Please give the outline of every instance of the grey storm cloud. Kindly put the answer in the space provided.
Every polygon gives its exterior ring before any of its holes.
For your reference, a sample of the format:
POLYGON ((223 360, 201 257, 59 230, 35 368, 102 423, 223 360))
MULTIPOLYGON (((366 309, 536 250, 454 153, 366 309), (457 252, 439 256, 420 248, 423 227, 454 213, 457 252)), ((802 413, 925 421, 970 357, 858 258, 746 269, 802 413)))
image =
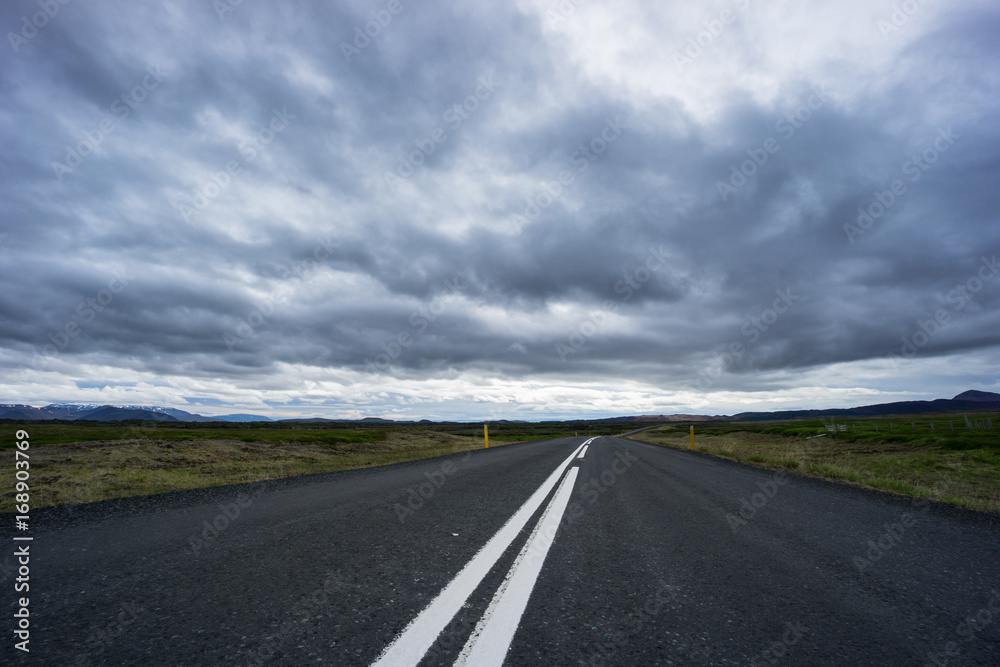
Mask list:
POLYGON ((845 3, 835 22, 822 2, 780 10, 757 3, 718 2, 696 8, 648 3, 488 3, 466 8, 445 3, 177 2, 122 5, 17 1, 0 7, 0 123, 4 149, 0 154, 0 354, 5 401, 36 403, 67 400, 201 405, 238 404, 349 415, 355 410, 475 418, 491 400, 512 414, 560 416, 759 405, 839 404, 863 396, 941 395, 953 389, 996 387, 1000 292, 994 257, 1000 249, 998 9, 990 2, 922 8, 900 20, 891 2, 845 3), (702 33, 725 8, 735 9, 732 22, 702 33), (692 39, 701 52, 678 59, 692 39))

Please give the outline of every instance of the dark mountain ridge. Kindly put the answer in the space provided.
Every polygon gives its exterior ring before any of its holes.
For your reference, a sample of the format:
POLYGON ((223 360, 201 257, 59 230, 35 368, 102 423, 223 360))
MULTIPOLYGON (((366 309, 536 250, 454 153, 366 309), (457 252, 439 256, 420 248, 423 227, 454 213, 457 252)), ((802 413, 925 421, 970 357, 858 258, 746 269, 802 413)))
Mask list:
MULTIPOLYGON (((848 408, 791 410, 764 412, 745 412, 729 416, 696 415, 688 414, 624 416, 589 420, 568 420, 584 422, 647 422, 750 421, 835 417, 861 417, 948 412, 966 412, 988 410, 1000 410, 1000 393, 972 390, 967 390, 950 399, 895 402, 848 408)), ((181 422, 201 422, 224 421, 233 422, 276 421, 268 417, 250 414, 234 414, 207 417, 177 409, 151 406, 132 406, 59 404, 37 407, 21 404, 0 404, 0 419, 24 421, 65 420, 107 421, 142 420, 181 422)), ((282 422, 309 423, 344 422, 397 424, 414 423, 374 417, 358 419, 335 419, 316 417, 304 417, 276 420, 282 422)))

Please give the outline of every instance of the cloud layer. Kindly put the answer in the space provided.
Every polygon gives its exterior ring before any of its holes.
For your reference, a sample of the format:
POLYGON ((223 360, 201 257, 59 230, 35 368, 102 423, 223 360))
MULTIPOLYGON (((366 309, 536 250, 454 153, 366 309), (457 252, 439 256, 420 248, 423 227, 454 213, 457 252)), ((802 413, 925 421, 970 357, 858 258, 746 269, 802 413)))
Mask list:
POLYGON ((1000 151, 1000 13, 994 3, 778 2, 723 1, 697 4, 522 2, 455 7, 447 3, 286 3, 278 7, 223 0, 123 7, 13 1, 0 8, 0 120, 4 149, 0 154, 0 398, 34 404, 61 401, 164 404, 211 413, 242 409, 285 415, 533 419, 621 414, 837 406, 952 395, 970 387, 998 390, 1000 151))

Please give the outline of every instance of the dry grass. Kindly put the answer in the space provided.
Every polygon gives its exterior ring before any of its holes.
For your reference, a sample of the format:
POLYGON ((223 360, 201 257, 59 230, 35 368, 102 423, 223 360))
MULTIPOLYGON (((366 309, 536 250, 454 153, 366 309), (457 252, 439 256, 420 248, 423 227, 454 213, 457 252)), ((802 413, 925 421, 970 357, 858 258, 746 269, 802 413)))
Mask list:
MULTIPOLYGON (((90 502, 106 499, 281 478, 295 475, 371 467, 438 456, 482 447, 483 440, 437 432, 396 430, 389 432, 383 441, 358 443, 250 442, 232 439, 196 439, 183 441, 148 438, 53 444, 30 448, 30 488, 32 508, 90 502)), ((14 467, 11 463, 0 471, 0 512, 14 512, 14 467)))
MULTIPOLYGON (((746 431, 734 431, 726 433, 696 435, 696 448, 706 453, 768 468, 839 481, 891 492, 946 502, 981 511, 1000 512, 1000 452, 995 448, 951 450, 933 446, 902 443, 854 442, 828 437, 809 439, 746 431)), ((691 446, 688 433, 672 427, 635 434, 635 439, 661 445, 687 449, 691 446)))

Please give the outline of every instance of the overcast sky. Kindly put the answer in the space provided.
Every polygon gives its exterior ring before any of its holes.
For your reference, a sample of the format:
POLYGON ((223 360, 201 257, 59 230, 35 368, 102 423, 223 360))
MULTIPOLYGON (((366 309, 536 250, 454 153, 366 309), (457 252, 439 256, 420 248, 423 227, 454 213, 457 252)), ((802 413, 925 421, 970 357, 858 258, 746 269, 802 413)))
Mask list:
POLYGON ((833 407, 951 396, 969 388, 1000 391, 1000 28, 1000 6, 988 0, 955 3, 888 0, 659 2, 540 0, 464 4, 423 0, 271 3, 254 0, 112 3, 11 0, 0 5, 0 277, 0 403, 70 402, 163 405, 209 414, 241 411, 283 416, 461 419, 531 419, 833 407))

